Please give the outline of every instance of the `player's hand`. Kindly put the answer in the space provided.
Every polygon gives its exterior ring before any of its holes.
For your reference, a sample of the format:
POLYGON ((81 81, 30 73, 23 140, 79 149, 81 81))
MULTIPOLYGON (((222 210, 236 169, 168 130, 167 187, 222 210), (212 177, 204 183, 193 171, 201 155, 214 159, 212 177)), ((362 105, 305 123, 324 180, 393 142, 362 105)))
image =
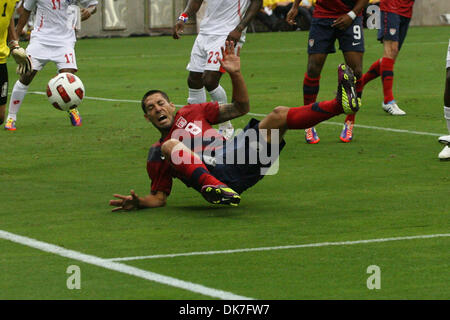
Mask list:
POLYGON ((235 46, 233 41, 226 41, 225 43, 225 47, 221 47, 222 55, 222 60, 220 57, 218 60, 222 67, 229 73, 236 73, 240 72, 240 47, 238 47, 236 53, 235 50, 235 46))
POLYGON ((11 49, 11 54, 15 60, 18 65, 16 70, 17 74, 22 75, 23 75, 32 71, 32 67, 31 60, 24 49, 18 46, 11 49))
POLYGON ((286 17, 286 20, 289 25, 296 25, 296 23, 295 19, 298 14, 298 7, 296 7, 292 6, 288 13, 286 17))
POLYGON ((230 41, 234 42, 234 45, 236 45, 240 39, 242 35, 242 31, 237 30, 239 29, 235 29, 231 31, 227 37, 226 41, 230 41))
POLYGON ((174 39, 178 39, 180 38, 184 31, 184 21, 178 20, 173 29, 173 37, 174 39))
POLYGON ((353 21, 351 17, 348 15, 346 14, 339 17, 335 20, 331 26, 332 27, 334 27, 344 31, 345 30, 351 25, 353 21))
POLYGON ((80 10, 81 16, 81 21, 87 20, 87 19, 91 17, 92 14, 91 14, 90 10, 89 10, 85 8, 81 8, 80 10))
POLYGON ((118 200, 110 200, 109 205, 117 207, 113 209, 112 208, 112 213, 120 210, 131 211, 129 210, 139 209, 139 199, 137 195, 135 194, 134 190, 130 190, 130 195, 126 196, 118 194, 113 194, 114 197, 120 199, 118 200))

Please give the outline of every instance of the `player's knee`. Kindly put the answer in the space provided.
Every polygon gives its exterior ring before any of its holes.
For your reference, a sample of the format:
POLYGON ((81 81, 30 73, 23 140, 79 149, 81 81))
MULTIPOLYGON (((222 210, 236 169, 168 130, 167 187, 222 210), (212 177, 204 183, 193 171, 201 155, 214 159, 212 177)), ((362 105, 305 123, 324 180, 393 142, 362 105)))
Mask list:
POLYGON ((179 143, 181 143, 179 140, 175 139, 169 139, 161 145, 161 151, 166 158, 170 158, 170 157, 175 146, 179 143))
POLYGON ((448 87, 450 88, 450 68, 447 69, 446 78, 446 82, 448 87))
POLYGON ((202 73, 193 73, 191 72, 188 77, 187 81, 188 83, 188 87, 194 89, 199 89, 203 88, 203 80, 201 74, 202 73))
POLYGON ((217 74, 205 73, 203 77, 203 83, 207 91, 212 91, 218 87, 220 80, 220 76, 216 75, 217 74))
POLYGON ((279 107, 274 108, 270 114, 269 115, 272 121, 277 122, 277 123, 280 122, 284 121, 286 119, 286 115, 289 109, 288 107, 281 106, 277 106, 279 107))

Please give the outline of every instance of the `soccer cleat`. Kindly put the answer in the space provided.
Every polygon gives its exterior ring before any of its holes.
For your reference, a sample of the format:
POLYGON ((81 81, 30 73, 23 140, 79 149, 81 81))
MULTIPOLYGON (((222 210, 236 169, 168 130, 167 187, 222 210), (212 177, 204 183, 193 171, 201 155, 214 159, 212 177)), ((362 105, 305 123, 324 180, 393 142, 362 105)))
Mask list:
POLYGON ((233 206, 238 206, 240 199, 240 195, 230 188, 226 186, 204 185, 201 190, 201 193, 206 200, 211 203, 216 204, 221 204, 233 206))
POLYGON ((406 115, 406 112, 405 112, 399 108, 394 99, 386 104, 382 103, 382 107, 384 111, 392 115, 399 116, 406 115))
POLYGON ((438 156, 441 161, 449 161, 450 159, 450 148, 447 144, 441 152, 440 152, 438 156))
POLYGON ((450 135, 446 135, 448 136, 442 136, 438 138, 438 141, 443 144, 450 145, 450 135))
POLYGON ((76 108, 75 108, 68 111, 72 126, 81 126, 82 124, 82 119, 80 114, 76 108))
POLYGON ((218 132, 227 140, 231 139, 233 136, 235 131, 233 126, 230 121, 226 121, 226 122, 220 124, 218 132))
POLYGON ((311 127, 313 128, 305 129, 305 139, 308 144, 317 144, 320 140, 317 133, 315 129, 315 127, 311 127))
POLYGON ((7 130, 10 131, 15 131, 16 129, 16 124, 15 126, 16 121, 14 119, 10 118, 8 118, 6 123, 4 127, 6 131, 7 130))
POLYGON ((337 94, 336 98, 338 102, 342 107, 345 114, 353 114, 357 112, 361 106, 361 99, 357 97, 355 87, 356 79, 351 68, 344 64, 340 64, 338 67, 338 87, 337 94))
POLYGON ((351 142, 353 137, 353 133, 354 121, 348 120, 344 123, 343 129, 340 135, 340 140, 345 143, 347 143, 351 142))

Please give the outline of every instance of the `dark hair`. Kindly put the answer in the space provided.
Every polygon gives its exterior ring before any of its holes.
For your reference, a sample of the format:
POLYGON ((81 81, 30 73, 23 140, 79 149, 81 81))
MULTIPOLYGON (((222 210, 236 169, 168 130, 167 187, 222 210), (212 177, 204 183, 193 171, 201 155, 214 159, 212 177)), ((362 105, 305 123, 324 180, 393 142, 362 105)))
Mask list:
POLYGON ((146 98, 154 94, 160 93, 169 103, 170 101, 170 100, 167 94, 164 92, 160 90, 149 90, 143 97, 141 101, 141 107, 144 113, 148 113, 147 112, 145 104, 145 100, 148 99, 146 98))

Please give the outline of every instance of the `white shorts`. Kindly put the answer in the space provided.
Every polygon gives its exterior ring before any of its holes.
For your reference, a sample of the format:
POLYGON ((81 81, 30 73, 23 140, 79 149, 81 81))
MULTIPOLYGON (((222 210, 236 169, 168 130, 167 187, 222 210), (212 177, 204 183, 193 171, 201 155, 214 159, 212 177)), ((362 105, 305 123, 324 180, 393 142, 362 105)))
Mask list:
POLYGON ((450 39, 449 41, 448 52, 447 57, 447 61, 446 68, 450 68, 450 39))
POLYGON ((41 44, 37 42, 31 42, 26 49, 27 54, 30 56, 32 63, 33 69, 38 71, 42 69, 48 62, 55 62, 58 71, 62 69, 73 69, 77 70, 76 58, 74 48, 73 46, 58 47, 41 44))
MULTIPOLYGON (((221 46, 223 48, 228 35, 207 35, 199 34, 196 39, 192 49, 191 54, 190 61, 186 69, 193 72, 202 72, 206 70, 214 71, 218 71, 225 72, 221 67, 220 63, 218 58, 222 58, 221 46)), ((236 49, 243 46, 243 42, 238 42, 236 49)))

